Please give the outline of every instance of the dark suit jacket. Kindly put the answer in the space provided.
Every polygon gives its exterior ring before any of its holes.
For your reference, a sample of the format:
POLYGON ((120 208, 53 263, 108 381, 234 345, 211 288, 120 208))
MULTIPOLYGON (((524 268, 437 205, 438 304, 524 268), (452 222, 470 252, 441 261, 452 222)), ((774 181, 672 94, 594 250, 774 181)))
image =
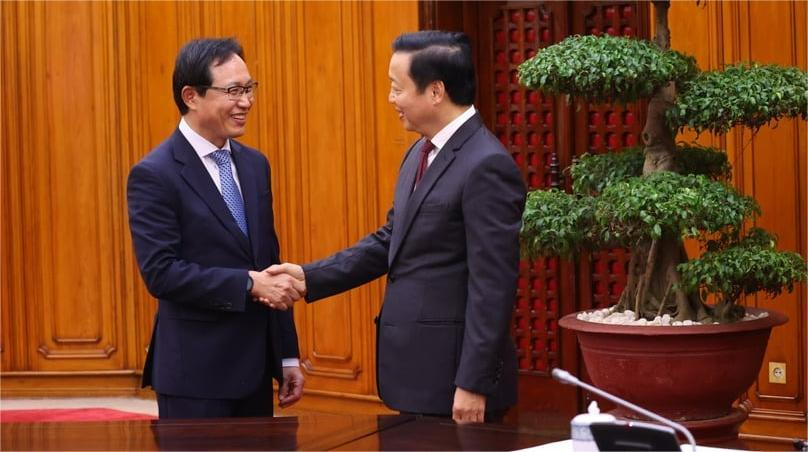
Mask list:
POLYGON ((525 198, 525 187, 518 168, 499 142, 483 125, 478 114, 460 127, 438 154, 414 192, 412 188, 420 156, 418 150, 422 140, 413 144, 404 159, 396 186, 394 203, 385 225, 353 246, 325 259, 305 266, 309 302, 350 289, 387 273, 387 289, 378 322, 377 356, 379 393, 387 406, 401 411, 450 415, 456 386, 487 395, 487 410, 501 410, 515 403, 517 384, 515 347, 508 333, 518 279, 519 233, 525 198))
POLYGON ((150 293, 158 299, 158 309, 143 376, 143 386, 152 385, 158 393, 187 397, 233 399, 242 398, 257 389, 267 370, 281 381, 281 358, 298 356, 297 336, 290 312, 277 312, 251 301, 247 290, 247 270, 264 268, 279 261, 279 247, 274 228, 269 164, 266 158, 255 150, 231 140, 231 148, 243 195, 250 238, 245 237, 238 227, 203 163, 183 135, 178 131, 154 149, 131 169, 128 181, 129 220, 135 252, 142 276, 150 293))

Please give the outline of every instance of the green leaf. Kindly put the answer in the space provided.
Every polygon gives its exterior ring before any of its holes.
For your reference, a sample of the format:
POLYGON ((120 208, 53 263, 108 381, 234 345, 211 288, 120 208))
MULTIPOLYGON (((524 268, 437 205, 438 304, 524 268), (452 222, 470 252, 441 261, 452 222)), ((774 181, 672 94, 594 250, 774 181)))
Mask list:
POLYGON ((674 51, 662 50, 651 42, 622 37, 586 35, 569 37, 559 43, 540 49, 535 56, 521 64, 519 68, 520 83, 533 89, 538 89, 551 93, 579 96, 596 103, 614 101, 625 103, 650 96, 659 88, 671 81, 684 82, 693 78, 699 72, 694 58, 674 51))
POLYGON ((733 126, 740 125, 756 130, 773 120, 789 117, 798 117, 808 120, 808 73, 797 68, 774 65, 760 65, 752 63, 728 65, 723 71, 703 72, 693 79, 682 83, 675 106, 666 112, 667 120, 670 126, 675 129, 691 128, 697 132, 708 131, 718 134, 727 133, 733 126))

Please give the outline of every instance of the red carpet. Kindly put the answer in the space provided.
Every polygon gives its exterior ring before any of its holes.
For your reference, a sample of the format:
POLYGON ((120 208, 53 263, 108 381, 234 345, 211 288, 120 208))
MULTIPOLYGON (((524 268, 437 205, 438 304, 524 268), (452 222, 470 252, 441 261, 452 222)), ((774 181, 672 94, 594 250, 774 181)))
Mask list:
POLYGON ((154 419, 157 417, 145 414, 121 411, 113 409, 103 408, 64 408, 60 409, 38 409, 16 410, 0 410, 0 423, 20 423, 43 422, 76 422, 99 421, 143 420, 154 419))

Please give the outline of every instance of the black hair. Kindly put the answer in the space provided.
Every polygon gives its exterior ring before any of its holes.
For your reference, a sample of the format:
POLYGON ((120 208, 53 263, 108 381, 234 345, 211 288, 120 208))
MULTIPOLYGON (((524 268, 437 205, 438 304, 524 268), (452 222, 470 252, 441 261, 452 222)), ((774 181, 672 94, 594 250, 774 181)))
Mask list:
POLYGON ((182 98, 182 90, 184 86, 193 86, 200 95, 204 95, 207 89, 201 87, 211 85, 212 79, 210 68, 227 62, 235 55, 244 58, 243 50, 240 44, 233 38, 223 39, 198 39, 190 41, 183 46, 177 55, 172 80, 174 100, 181 114, 185 115, 189 110, 182 98))
POLYGON ((466 34, 461 32, 450 32, 431 30, 402 34, 395 39, 392 46, 394 52, 413 52, 409 73, 419 91, 423 92, 430 83, 439 80, 443 82, 447 93, 452 102, 458 105, 467 106, 473 103, 476 91, 476 75, 472 61, 470 40, 466 34))

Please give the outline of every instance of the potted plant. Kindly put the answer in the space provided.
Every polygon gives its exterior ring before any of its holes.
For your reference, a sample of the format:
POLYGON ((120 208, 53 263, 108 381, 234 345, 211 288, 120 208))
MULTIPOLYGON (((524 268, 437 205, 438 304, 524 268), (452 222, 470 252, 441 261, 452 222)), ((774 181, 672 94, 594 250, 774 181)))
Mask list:
POLYGON ((773 296, 806 279, 806 261, 798 254, 776 249, 776 238, 762 229, 748 227, 748 220, 762 213, 754 200, 735 191, 730 184, 731 167, 723 150, 675 142, 676 133, 686 128, 722 134, 739 125, 755 130, 783 117, 808 118, 808 74, 796 68, 740 63, 718 71, 700 72, 693 58, 671 50, 667 21, 668 1, 655 1, 656 42, 609 36, 574 36, 544 49, 519 67, 520 82, 529 88, 591 102, 631 102, 649 98, 646 124, 642 133, 644 146, 601 155, 584 155, 571 166, 572 194, 556 189, 531 191, 523 214, 522 247, 527 258, 545 255, 571 256, 582 250, 622 247, 631 248, 626 285, 617 304, 608 311, 566 316, 559 325, 576 331, 588 373, 597 386, 689 425, 701 441, 714 442, 737 436, 737 428, 746 417, 745 411, 731 408, 734 400, 751 385, 760 367, 771 328, 788 320, 781 314, 745 308, 737 303, 743 295, 763 291, 773 296), (642 326, 595 323, 584 319, 613 313, 623 313, 642 326), (701 256, 689 260, 683 242, 686 238, 700 241, 701 256), (660 324, 695 325, 679 328, 660 324))

